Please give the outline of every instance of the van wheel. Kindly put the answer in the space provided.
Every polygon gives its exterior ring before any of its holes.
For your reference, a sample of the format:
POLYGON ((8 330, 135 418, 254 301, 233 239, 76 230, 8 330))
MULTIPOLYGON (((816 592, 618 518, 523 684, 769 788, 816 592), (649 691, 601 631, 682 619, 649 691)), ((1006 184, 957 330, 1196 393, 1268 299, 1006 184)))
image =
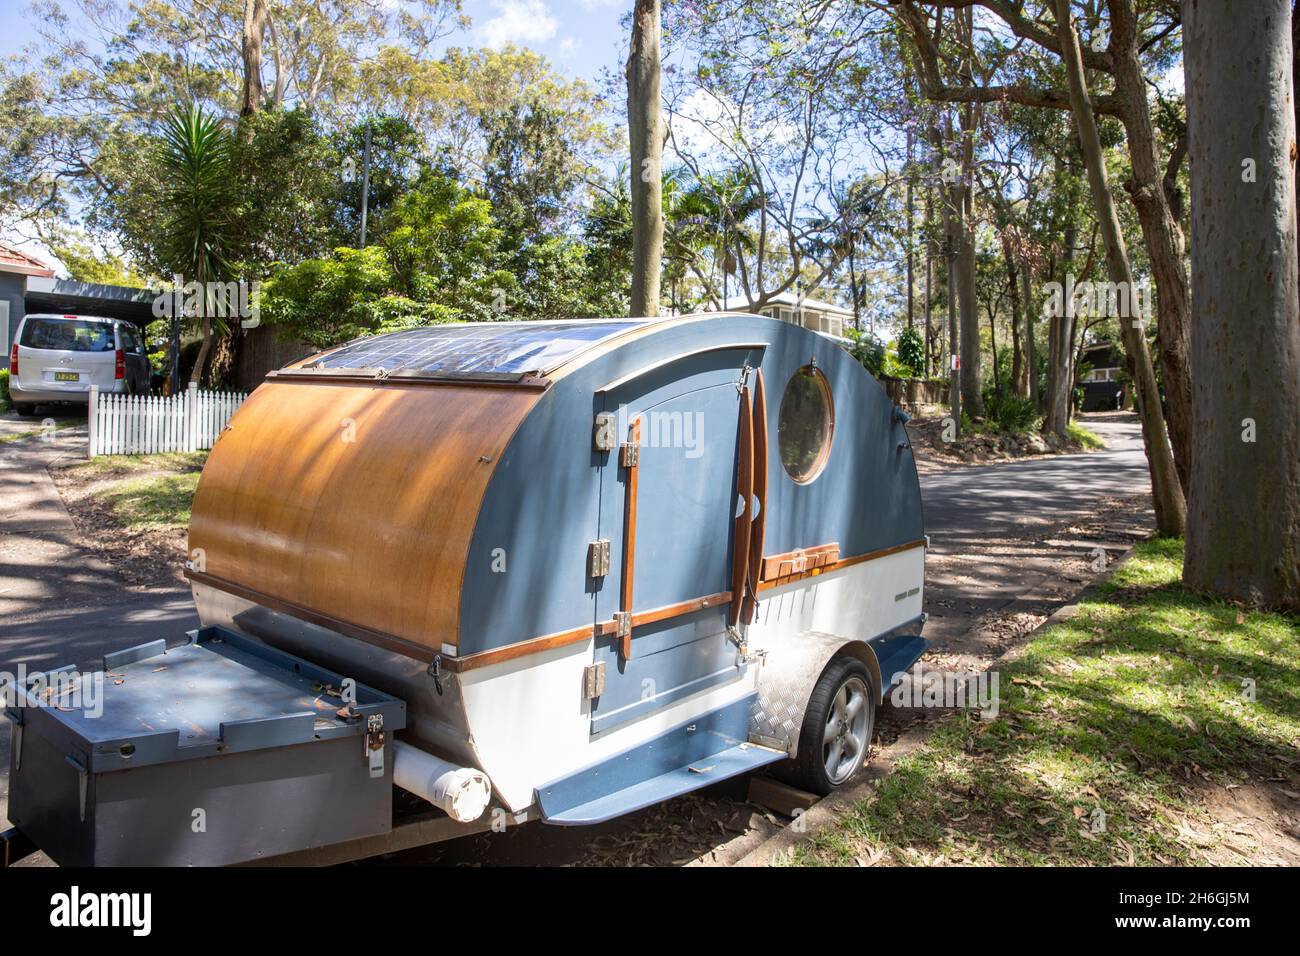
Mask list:
POLYGON ((805 711, 796 758, 777 765, 776 774, 791 783, 813 793, 824 796, 847 783, 866 763, 874 729, 876 697, 870 675, 865 665, 853 656, 841 654, 832 658, 818 680, 805 711))
POLYGON ((35 404, 27 403, 16 403, 13 407, 15 412, 22 417, 32 417, 36 415, 37 407, 35 404))

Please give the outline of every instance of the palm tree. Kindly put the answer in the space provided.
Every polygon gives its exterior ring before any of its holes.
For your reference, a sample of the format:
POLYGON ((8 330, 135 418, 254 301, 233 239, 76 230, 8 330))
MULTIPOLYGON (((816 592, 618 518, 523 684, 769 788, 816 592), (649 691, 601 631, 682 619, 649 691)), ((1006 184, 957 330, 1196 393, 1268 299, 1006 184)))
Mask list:
POLYGON ((713 288, 713 270, 720 268, 725 271, 734 254, 744 255, 756 249, 753 235, 741 227, 762 208, 764 197, 747 170, 741 169, 695 175, 687 169, 678 169, 666 173, 662 192, 666 223, 665 256, 669 261, 668 274, 683 276, 688 269, 696 275, 705 289, 705 296, 721 306, 723 297, 713 288), (711 253, 713 268, 706 276, 701 264, 704 253, 711 253))
POLYGON ((233 271, 226 257, 233 238, 235 194, 232 175, 232 144, 230 134, 216 117, 206 113, 196 103, 180 107, 165 119, 159 153, 162 193, 165 212, 161 222, 157 259, 174 273, 198 284, 203 293, 200 323, 202 342, 190 379, 192 384, 200 382, 212 348, 214 332, 224 335, 229 329, 216 308, 216 284, 232 279, 233 271))

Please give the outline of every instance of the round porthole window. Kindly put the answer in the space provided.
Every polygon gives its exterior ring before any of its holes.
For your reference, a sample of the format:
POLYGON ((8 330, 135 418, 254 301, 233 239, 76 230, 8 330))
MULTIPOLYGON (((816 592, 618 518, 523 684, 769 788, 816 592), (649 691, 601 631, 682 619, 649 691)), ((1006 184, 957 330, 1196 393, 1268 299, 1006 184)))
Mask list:
POLYGON ((811 482, 821 473, 829 456, 834 427, 834 412, 831 392, 825 375, 815 366, 809 365, 799 369, 788 382, 781 401, 778 423, 778 440, 781 458, 785 470, 795 482, 803 484, 811 482))

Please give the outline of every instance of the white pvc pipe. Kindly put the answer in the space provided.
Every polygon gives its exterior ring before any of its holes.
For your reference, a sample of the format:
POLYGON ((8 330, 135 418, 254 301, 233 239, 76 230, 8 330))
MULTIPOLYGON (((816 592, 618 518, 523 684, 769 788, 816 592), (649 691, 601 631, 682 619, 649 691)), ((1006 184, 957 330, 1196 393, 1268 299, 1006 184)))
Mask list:
POLYGON ((477 769, 461 767, 438 758, 422 750, 399 741, 394 741, 394 784, 422 798, 440 808, 456 821, 466 823, 476 820, 483 814, 491 800, 491 785, 487 775, 477 769))

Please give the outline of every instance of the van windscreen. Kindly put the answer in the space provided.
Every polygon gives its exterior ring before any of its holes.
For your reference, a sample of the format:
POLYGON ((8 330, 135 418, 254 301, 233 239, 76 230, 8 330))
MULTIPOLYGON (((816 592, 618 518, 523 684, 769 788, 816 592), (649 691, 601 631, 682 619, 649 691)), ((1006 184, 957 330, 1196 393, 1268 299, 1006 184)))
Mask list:
POLYGON ((37 349, 88 352, 108 352, 116 349, 111 324, 92 320, 44 318, 27 318, 19 343, 22 347, 37 349))

